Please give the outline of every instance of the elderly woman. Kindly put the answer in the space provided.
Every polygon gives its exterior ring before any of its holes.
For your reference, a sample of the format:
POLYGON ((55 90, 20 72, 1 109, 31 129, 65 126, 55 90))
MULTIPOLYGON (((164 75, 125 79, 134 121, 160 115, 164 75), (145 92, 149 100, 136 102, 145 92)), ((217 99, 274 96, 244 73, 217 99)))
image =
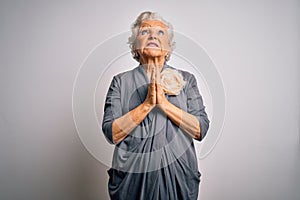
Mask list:
POLYGON ((174 47, 172 25, 155 13, 149 12, 142 12, 132 26, 132 33, 129 42, 133 57, 139 62, 139 66, 129 71, 114 76, 107 94, 105 105, 105 109, 102 126, 103 131, 109 141, 116 145, 113 158, 112 167, 108 170, 109 178, 108 188, 111 199, 136 200, 134 199, 151 200, 197 199, 200 179, 193 139, 200 141, 204 138, 208 129, 209 122, 202 99, 199 93, 195 77, 189 72, 178 70, 166 64, 174 47))

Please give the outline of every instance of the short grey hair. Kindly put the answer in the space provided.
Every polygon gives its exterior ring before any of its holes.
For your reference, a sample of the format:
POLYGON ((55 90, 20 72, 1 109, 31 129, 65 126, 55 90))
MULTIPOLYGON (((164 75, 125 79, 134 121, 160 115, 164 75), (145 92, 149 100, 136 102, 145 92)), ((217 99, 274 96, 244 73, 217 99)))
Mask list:
POLYGON ((167 29, 169 37, 170 52, 169 53, 166 58, 166 62, 167 61, 170 59, 170 55, 175 48, 175 41, 173 41, 174 38, 173 27, 170 23, 163 19, 159 14, 154 12, 146 11, 147 12, 142 12, 137 18, 131 27, 131 35, 128 39, 128 43, 131 50, 131 51, 133 58, 139 62, 139 60, 140 56, 135 51, 135 45, 137 34, 138 36, 139 29, 143 21, 148 20, 156 20, 160 21, 165 24, 168 28, 167 29))

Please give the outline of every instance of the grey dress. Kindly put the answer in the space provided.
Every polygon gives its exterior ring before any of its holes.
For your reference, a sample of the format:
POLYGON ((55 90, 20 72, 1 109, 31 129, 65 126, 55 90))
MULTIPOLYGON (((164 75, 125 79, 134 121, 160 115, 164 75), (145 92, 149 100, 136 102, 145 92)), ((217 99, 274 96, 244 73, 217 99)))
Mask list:
MULTIPOLYGON (((111 199, 116 200, 174 200, 178 199, 183 200, 190 200, 197 199, 201 174, 198 170, 197 159, 194 146, 193 139, 172 122, 160 109, 154 108, 140 124, 122 141, 116 144, 112 163, 112 167, 108 170, 109 178, 108 188, 111 199)), ((104 133, 109 142, 112 143, 112 122, 136 107, 144 101, 147 95, 149 80, 143 67, 141 65, 131 70, 114 76, 107 94, 104 111, 102 127, 104 133)), ((209 126, 209 122, 202 99, 198 89, 195 77, 191 74, 185 71, 178 70, 182 75, 186 83, 179 95, 166 95, 167 99, 176 106, 195 116, 199 120, 201 131, 201 141, 205 136, 209 126)), ((175 69, 165 64, 164 68, 175 69)))

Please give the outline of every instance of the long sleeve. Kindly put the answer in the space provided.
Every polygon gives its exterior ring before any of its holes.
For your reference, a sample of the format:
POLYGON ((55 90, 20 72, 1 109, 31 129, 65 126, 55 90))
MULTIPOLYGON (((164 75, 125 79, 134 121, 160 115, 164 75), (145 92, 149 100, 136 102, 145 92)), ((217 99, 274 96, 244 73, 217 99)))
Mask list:
POLYGON ((206 134, 209 127, 209 120, 206 112, 205 111, 205 107, 203 104, 202 96, 200 94, 198 89, 197 82, 194 76, 192 74, 187 82, 187 92, 186 90, 187 96, 187 112, 193 115, 199 120, 200 126, 201 136, 199 140, 200 141, 204 138, 206 134))
POLYGON ((113 144, 112 131, 112 124, 115 119, 119 118, 122 114, 121 103, 120 84, 118 81, 117 77, 114 77, 107 93, 104 110, 104 114, 102 124, 102 129, 108 141, 112 144, 113 144))

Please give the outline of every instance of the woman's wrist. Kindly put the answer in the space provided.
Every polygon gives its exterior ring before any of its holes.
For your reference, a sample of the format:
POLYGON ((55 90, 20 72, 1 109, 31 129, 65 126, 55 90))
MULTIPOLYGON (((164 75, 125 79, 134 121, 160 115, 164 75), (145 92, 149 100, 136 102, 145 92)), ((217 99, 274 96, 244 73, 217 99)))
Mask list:
POLYGON ((170 109, 170 105, 171 103, 165 98, 166 99, 161 99, 158 104, 157 104, 160 109, 161 109, 166 115, 169 109, 170 109))
POLYGON ((144 101, 142 104, 142 108, 143 112, 148 113, 156 106, 147 101, 144 101))

